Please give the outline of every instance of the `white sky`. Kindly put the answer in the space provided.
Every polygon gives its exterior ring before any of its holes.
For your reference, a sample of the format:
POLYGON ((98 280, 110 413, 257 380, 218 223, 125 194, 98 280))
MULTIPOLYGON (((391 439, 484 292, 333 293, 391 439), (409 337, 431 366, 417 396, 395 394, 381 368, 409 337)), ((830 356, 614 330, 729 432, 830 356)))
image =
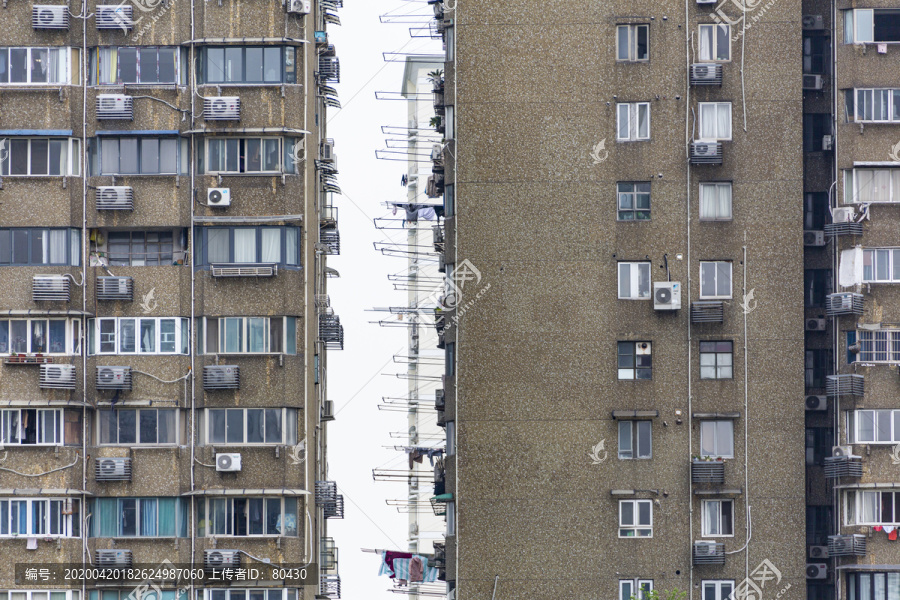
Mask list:
POLYGON ((407 549, 408 517, 385 504, 385 499, 406 497, 406 483, 372 481, 372 468, 386 466, 402 468, 407 456, 383 447, 404 442, 389 438, 390 431, 406 431, 406 413, 378 411, 381 396, 404 396, 407 383, 392 376, 407 367, 393 362, 392 355, 406 348, 406 328, 384 328, 372 323, 385 315, 369 311, 374 307, 397 306, 406 303, 406 293, 394 291, 386 275, 403 271, 406 259, 388 258, 375 251, 372 243, 386 239, 405 240, 405 232, 376 230, 372 219, 389 214, 382 202, 406 200, 406 189, 399 184, 407 163, 377 160, 374 149, 385 148, 381 125, 405 126, 407 106, 403 101, 375 100, 375 91, 400 92, 404 63, 385 63, 381 52, 440 53, 441 43, 420 38, 410 39, 409 24, 380 24, 380 14, 434 14, 424 0, 346 0, 340 15, 342 26, 329 25, 329 42, 334 44, 341 62, 341 82, 337 87, 343 110, 329 109, 328 136, 334 138, 339 171, 338 182, 344 194, 334 198, 339 210, 341 256, 329 257, 328 264, 338 270, 342 278, 329 280, 330 301, 345 328, 345 350, 329 352, 328 397, 335 401, 336 420, 328 424, 329 479, 336 481, 345 498, 345 520, 330 519, 328 529, 339 549, 339 566, 344 600, 381 600, 404 598, 388 591, 392 582, 385 576, 378 577, 379 556, 360 552, 361 548, 407 549))

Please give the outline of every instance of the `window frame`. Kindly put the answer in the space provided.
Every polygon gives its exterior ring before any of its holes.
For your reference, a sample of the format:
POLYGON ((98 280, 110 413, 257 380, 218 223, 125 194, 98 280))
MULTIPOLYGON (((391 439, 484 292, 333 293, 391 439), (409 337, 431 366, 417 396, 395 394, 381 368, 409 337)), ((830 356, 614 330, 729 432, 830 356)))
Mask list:
POLYGON ((731 42, 731 29, 729 24, 715 23, 702 23, 698 25, 698 61, 702 63, 728 63, 732 61, 731 42), (704 32, 707 28, 713 29, 712 42, 712 46, 709 48, 710 52, 710 58, 703 58, 702 43, 704 32), (727 58, 719 58, 719 39, 718 30, 721 28, 725 28, 727 44, 727 58), (711 58, 713 55, 717 58, 711 58))
POLYGON ((653 501, 649 499, 619 499, 619 519, 618 538, 653 538, 653 501), (632 515, 634 518, 634 523, 625 523, 623 520, 623 507, 628 504, 632 505, 632 515), (639 523, 640 519, 640 506, 649 506, 649 524, 639 523), (624 534, 622 533, 632 531, 632 535, 624 534))
POLYGON ((297 47, 286 45, 227 45, 203 46, 197 54, 199 65, 197 71, 198 85, 223 86, 242 86, 246 85, 259 86, 270 86, 293 85, 297 84, 298 72, 297 47), (241 50, 241 79, 228 80, 223 76, 221 80, 211 80, 209 76, 209 68, 211 64, 209 57, 209 51, 222 51, 222 59, 224 64, 226 51, 236 49, 241 50), (248 80, 244 75, 247 73, 247 53, 248 49, 263 49, 262 57, 263 80, 248 80), (265 81, 265 49, 277 48, 280 52, 279 59, 279 81, 265 81))
POLYGON ((648 24, 629 23, 616 25, 616 58, 617 62, 625 63, 630 62, 649 62, 650 58, 649 37, 650 32, 648 24), (645 57, 639 57, 639 31, 644 30, 645 47, 645 57), (623 58, 620 52, 621 35, 624 30, 627 39, 624 41, 627 45, 627 57, 623 58))
POLYGON ((699 456, 704 459, 710 458, 717 459, 731 459, 735 458, 735 452, 734 421, 731 419, 709 419, 700 421, 700 434, 699 438, 700 450, 699 456), (730 452, 722 452, 728 448, 719 447, 726 442, 719 439, 720 435, 719 427, 726 424, 730 430, 730 452), (712 432, 714 436, 712 443, 714 447, 712 453, 708 453, 703 450, 706 445, 704 439, 708 433, 708 428, 709 424, 715 424, 712 432))
POLYGON ((208 268, 212 265, 226 264, 231 265, 265 265, 274 264, 282 268, 297 270, 302 269, 302 228, 298 226, 278 225, 272 226, 254 225, 236 226, 209 226, 195 227, 194 234, 195 267, 208 268), (256 260, 249 262, 235 262, 236 255, 239 245, 236 240, 236 231, 254 229, 254 238, 253 252, 256 260), (227 231, 228 262, 213 261, 209 259, 210 244, 208 235, 213 231, 227 231), (279 262, 262 261, 264 249, 264 232, 279 231, 279 262), (296 256, 288 257, 290 232, 292 232, 296 246, 296 256))
POLYGON ((94 517, 89 525, 88 537, 95 539, 101 538, 144 539, 170 539, 190 537, 190 500, 181 497, 159 496, 112 496, 100 497, 94 496, 90 501, 91 513, 94 517), (174 535, 159 535, 160 521, 159 517, 163 508, 159 500, 174 500, 174 535), (115 502, 114 514, 116 525, 116 535, 102 535, 108 532, 100 530, 103 514, 101 510, 100 501, 105 501, 102 508, 106 509, 110 500, 115 502), (144 534, 143 530, 147 523, 142 517, 143 501, 155 500, 155 511, 156 515, 153 521, 155 529, 153 534, 144 534), (125 525, 126 503, 133 503, 133 526, 135 531, 134 535, 127 535, 124 529, 125 525))
POLYGON ((237 176, 269 176, 287 174, 296 174, 296 166, 288 166, 285 156, 288 140, 295 139, 288 136, 264 136, 205 136, 198 147, 199 157, 198 171, 203 174, 237 176), (278 144, 276 153, 278 164, 276 169, 264 169, 264 152, 267 141, 276 140, 278 144), (212 143, 222 144, 221 153, 226 166, 224 170, 212 169, 211 148, 212 143), (259 146, 259 157, 260 169, 251 170, 247 167, 251 150, 247 142, 257 142, 259 146), (234 170, 227 168, 229 150, 228 141, 237 141, 235 161, 238 169, 234 170))
POLYGON ((648 419, 635 419, 633 420, 618 420, 618 459, 623 460, 652 460, 652 421, 648 419), (623 444, 627 439, 627 447, 623 444))
MULTIPOLYGON (((0 228, 0 267, 17 266, 81 266, 81 230, 76 228, 68 228, 12 227, 10 228, 0 228), (47 237, 41 241, 42 249, 45 241, 48 247, 50 243, 49 232, 65 231, 65 257, 63 262, 37 262, 33 260, 32 255, 36 241, 31 238, 38 232, 47 237), (25 232, 28 257, 25 262, 19 261, 19 254, 16 250, 17 232, 25 232), (7 253, 4 246, 8 242, 8 263, 5 257, 7 253)), ((51 254, 48 249, 48 259, 51 254)))
POLYGON ((734 343, 730 340, 699 340, 700 380, 734 380, 734 343), (718 351, 718 344, 727 344, 731 347, 729 352, 718 351), (713 357, 713 364, 704 365, 704 355, 713 357), (720 364, 720 357, 729 356, 729 364, 720 364), (720 376, 721 370, 727 368, 728 372, 728 376, 720 376), (715 376, 704 375, 704 368, 708 374, 711 367, 715 376), (711 352, 709 349, 709 343, 715 346, 711 352), (704 351, 704 345, 708 345, 706 351, 704 351))
POLYGON ((651 220, 652 194, 652 187, 650 182, 638 181, 621 181, 616 183, 616 213, 618 222, 642 222, 651 220), (631 208, 623 208, 623 198, 630 198, 631 202, 631 208), (639 200, 644 198, 646 196, 646 208, 638 206, 639 200), (623 218, 623 214, 626 215, 630 214, 632 218, 623 218))
POLYGON ((0 176, 17 178, 38 177, 44 178, 55 177, 81 177, 81 160, 80 137, 58 136, 8 136, 3 139, 9 142, 4 151, 4 156, 0 164, 0 176), (47 142, 47 173, 32 173, 33 145, 34 141, 47 142), (26 167, 27 173, 12 173, 13 157, 12 158, 13 148, 18 145, 13 142, 20 142, 24 140, 27 144, 26 155, 26 167), (51 173, 52 154, 50 150, 50 142, 63 142, 63 148, 59 156, 65 159, 65 164, 60 173, 51 173))
POLYGON ((617 287, 619 300, 652 300, 651 262, 647 261, 622 261, 617 263, 617 287), (623 277, 623 267, 628 272, 629 288, 629 292, 635 289, 637 294, 623 295, 622 285, 623 277), (646 284, 643 296, 641 287, 642 279, 646 284))
POLYGON ((48 356, 75 356, 81 354, 81 318, 70 318, 56 319, 47 314, 45 318, 0 318, 0 356, 7 356, 13 354, 11 339, 12 335, 13 323, 25 322, 25 340, 27 350, 23 352, 16 351, 15 354, 40 354, 48 356), (65 336, 64 347, 62 351, 51 351, 53 347, 50 331, 50 325, 54 322, 64 322, 65 336), (46 350, 37 350, 34 345, 35 339, 35 322, 44 322, 46 333, 40 334, 47 337, 46 350))
POLYGON ((73 79, 73 65, 77 67, 80 62, 74 59, 74 55, 78 53, 78 49, 66 46, 1 46, 0 51, 1 56, 6 50, 5 76, 7 80, 0 79, 0 90, 4 86, 61 86, 76 85, 73 79), (41 51, 46 50, 48 54, 46 59, 50 59, 50 52, 58 52, 57 64, 62 68, 57 70, 56 77, 62 76, 61 81, 51 81, 48 73, 48 82, 37 82, 31 81, 34 70, 34 64, 35 60, 33 56, 34 51, 41 51), (26 50, 25 67, 26 81, 11 81, 12 72, 10 55, 12 50, 26 50))
MULTIPOLYGON (((81 538, 80 526, 80 499, 71 497, 15 497, 0 497, 0 538, 35 537, 68 538, 81 538), (25 532, 13 532, 13 503, 24 503, 25 511, 25 532), (35 513, 41 513, 44 517, 44 532, 34 530, 39 527, 37 521, 41 517, 35 513), (57 533, 51 532, 53 512, 57 513, 57 533), (35 511, 35 506, 39 504, 43 505, 42 509, 35 511)), ((19 513, 18 517, 21 517, 21 509, 17 506, 19 513)))
POLYGON ((712 182, 700 182, 698 187, 699 205, 698 215, 700 221, 715 222, 725 222, 733 220, 734 207, 733 204, 733 183, 729 181, 727 182, 712 182), (712 204, 715 210, 715 216, 704 216, 704 189, 715 188, 715 198, 712 204), (723 195, 722 190, 727 190, 727 195, 728 215, 724 216, 720 215, 720 210, 723 200, 723 195))
POLYGON ((712 101, 714 102, 698 102, 698 123, 699 141, 731 141, 733 138, 733 108, 731 102, 712 101), (704 108, 713 107, 715 114, 715 134, 711 137, 703 135, 704 127, 704 108), (719 131, 719 112, 727 107, 728 117, 728 128, 727 135, 723 132, 719 131))
POLYGON ((623 341, 617 341, 617 379, 620 381, 643 381, 652 380, 652 342, 645 340, 637 341, 625 340, 623 341), (639 348, 646 351, 638 354, 638 344, 646 344, 647 348, 639 348), (631 377, 623 377, 623 371, 632 371, 631 377), (637 356, 645 356, 649 358, 644 361, 639 361, 637 356), (623 362, 627 363, 627 357, 631 357, 630 366, 626 364, 623 367, 623 362), (644 377, 638 377, 642 373, 650 376, 644 377), (630 345, 630 353, 622 350, 629 350, 628 345, 630 345))
POLYGON ((60 447, 66 445, 65 426, 66 412, 61 408, 45 408, 5 407, 0 410, 0 446, 33 447, 60 447), (33 413, 36 424, 35 429, 35 443, 24 442, 25 436, 24 420, 22 416, 22 412, 33 413), (48 433, 52 434, 53 441, 47 442, 48 433), (46 419, 52 415, 53 422, 48 424, 46 419))
POLYGON ((189 174, 189 139, 170 134, 150 134, 142 135, 136 134, 131 136, 113 135, 101 135, 88 139, 89 146, 88 153, 90 164, 90 171, 92 176, 121 176, 125 177, 146 176, 176 176, 189 174), (158 170, 143 172, 144 164, 144 142, 153 140, 157 141, 157 160, 158 170), (164 155, 164 150, 160 148, 163 141, 175 141, 175 167, 173 171, 163 171, 160 158, 164 155), (116 142, 117 154, 115 159, 118 165, 115 171, 105 171, 105 163, 114 159, 104 157, 105 147, 111 152, 111 142, 116 142), (123 155, 127 161, 132 159, 137 169, 133 172, 122 171, 123 155), (123 152, 122 145, 123 140, 134 144, 134 157, 129 157, 129 149, 123 152))
POLYGON ((862 282, 866 284, 877 284, 884 283, 889 284, 900 283, 900 247, 888 247, 884 248, 863 248, 863 275, 862 282), (878 271, 881 271, 882 263, 885 262, 885 256, 887 264, 884 267, 884 272, 888 276, 884 279, 878 271))
POLYGON ((190 319, 186 317, 97 317, 88 319, 87 329, 88 351, 88 356, 103 355, 185 355, 190 354, 190 319), (162 321, 175 321, 174 342, 176 351, 170 352, 161 351, 163 340, 162 321), (143 322, 153 323, 154 338, 152 351, 142 351, 140 339, 143 322), (124 349, 125 337, 122 332, 122 322, 134 321, 134 351, 124 349), (103 345, 111 342, 115 347, 113 351, 103 350, 103 345), (103 324, 111 322, 114 324, 113 331, 104 330, 103 324))
POLYGON ((136 85, 143 86, 181 86, 186 85, 186 72, 183 63, 187 59, 187 54, 181 52, 181 46, 152 45, 146 46, 124 46, 101 46, 91 49, 90 60, 90 78, 91 86, 101 87, 106 86, 136 85), (159 50, 174 50, 175 81, 125 81, 121 77, 121 70, 123 63, 120 57, 121 50, 135 50, 135 70, 138 80, 143 71, 141 67, 142 53, 151 50, 156 50, 157 73, 158 73, 159 55, 159 50), (101 81, 100 77, 103 60, 102 52, 109 55, 104 59, 116 63, 115 81, 101 81), (111 53, 115 53, 114 58, 111 53))
POLYGON ((863 489, 849 490, 845 491, 845 512, 844 517, 845 525, 884 526, 900 526, 900 486, 894 488, 879 490, 869 490, 863 489), (865 520, 864 513, 865 498, 873 498, 870 502, 875 520, 865 520), (884 520, 886 501, 884 495, 891 494, 891 512, 893 512, 893 520, 884 520))
POLYGON ((844 204, 872 203, 887 204, 900 203, 900 168, 883 167, 885 168, 862 168, 844 169, 844 204), (887 172, 888 191, 888 200, 880 200, 868 198, 863 199, 860 189, 862 172, 871 173, 870 182, 874 183, 877 173, 887 172))
POLYGON ((109 266, 126 266, 130 267, 159 266, 175 266, 178 261, 175 257, 180 255, 182 263, 187 252, 187 229, 141 230, 132 229, 126 230, 108 230, 102 229, 101 233, 104 239, 104 244, 96 249, 97 252, 104 252, 109 262, 109 266), (119 249, 127 245, 128 249, 126 253, 121 253, 119 249), (136 247, 142 247, 146 250, 142 252, 135 251, 136 247), (149 239, 152 234, 158 238, 154 242, 149 239), (156 247, 155 253, 148 250, 152 247, 156 247), (164 235, 172 239, 163 240, 164 235), (139 241, 136 236, 143 236, 139 241), (123 235, 128 235, 125 241, 123 235), (166 251, 166 245, 171 248, 166 251))
POLYGON ((895 600, 890 591, 900 586, 900 572, 894 571, 860 571, 848 571, 846 578, 845 598, 851 598, 855 600, 895 600), (864 584, 868 592, 864 597, 862 594, 864 584), (876 591, 880 588, 884 595, 876 595, 876 591), (866 584, 861 583, 864 578, 868 578, 866 584))
POLYGON ((851 436, 848 442, 855 444, 884 445, 894 445, 900 443, 900 409, 880 409, 858 409, 848 412, 849 425, 847 429, 851 436), (866 418, 871 424, 871 438, 863 436, 863 414, 872 416, 866 418), (889 431, 889 439, 883 440, 877 439, 882 429, 882 419, 886 419, 889 431))
POLYGON ((112 408, 108 409, 101 408, 96 411, 96 442, 98 446, 121 447, 170 447, 179 445, 181 441, 181 432, 183 425, 181 421, 181 411, 177 408, 158 408, 142 407, 133 409, 112 408), (159 442, 159 424, 160 420, 159 411, 164 411, 174 413, 174 421, 172 429, 173 442, 159 442), (142 413, 156 412, 156 429, 155 433, 157 441, 151 442, 142 440, 142 413), (134 413, 134 442, 118 441, 122 433, 122 413, 134 413), (117 442, 104 441, 104 419, 110 415, 114 416, 116 420, 115 431, 117 442))
POLYGON ((298 409, 293 407, 254 407, 252 408, 209 408, 203 409, 203 420, 201 427, 203 443, 210 446, 245 447, 262 447, 282 445, 292 446, 297 443, 298 427, 298 409), (262 411, 260 422, 263 426, 263 436, 265 440, 265 429, 266 416, 265 411, 277 411, 279 418, 280 438, 276 441, 251 442, 247 441, 250 422, 247 411, 262 411), (234 412, 241 411, 242 429, 242 442, 228 441, 228 411, 234 412), (223 412, 222 422, 225 428, 221 436, 215 436, 213 430, 214 424, 213 413, 223 412))
POLYGON ((900 89, 896 88, 853 88, 854 122, 866 123, 900 124, 900 89), (875 104, 876 94, 886 94, 888 99, 882 99, 882 108, 887 118, 876 118, 875 111, 875 104), (865 114, 868 107, 873 112, 868 119, 865 114), (871 101, 867 102, 865 96, 870 96, 871 101))
MULTIPOLYGON (((299 521, 299 504, 296 496, 262 496, 253 494, 245 496, 206 496, 201 498, 198 503, 197 526, 196 537, 263 538, 286 537, 297 537, 301 529, 299 521), (247 533, 242 535, 235 533, 235 522, 234 502, 242 500, 246 502, 252 500, 262 500, 263 516, 263 529, 267 530, 269 500, 280 500, 280 518, 287 526, 288 502, 293 500, 294 506, 293 514, 295 518, 293 533, 286 532, 253 534, 247 533), (224 527, 225 533, 221 533, 218 527, 214 513, 217 502, 224 502, 226 511, 224 527)), ((245 514, 245 531, 250 531, 250 517, 245 514)))
POLYGON ((701 585, 700 600, 707 600, 706 595, 706 590, 707 586, 712 586, 715 588, 714 597, 712 600, 727 600, 731 597, 735 590, 735 584, 734 580, 701 580, 701 585), (729 585, 730 589, 726 594, 724 588, 729 585))
POLYGON ((640 101, 638 102, 620 102, 616 104, 616 121, 617 141, 625 142, 634 141, 649 141, 651 138, 651 106, 650 102, 640 101), (641 135, 639 124, 639 114, 642 108, 646 108, 646 135, 641 135), (623 108, 626 109, 628 126, 628 130, 625 137, 622 134, 622 117, 621 113, 623 108))
POLYGON ((619 600, 631 600, 636 597, 639 600, 643 600, 646 594, 653 591, 653 579, 619 579, 619 600), (626 588, 629 592, 626 596, 626 588), (637 595, 640 591, 640 596, 637 595))
POLYGON ((701 537, 706 538, 726 538, 735 536, 735 504, 733 499, 718 498, 716 499, 706 499, 701 501, 701 537), (724 507, 726 504, 730 506, 730 517, 725 515, 724 507), (720 533, 710 533, 716 527, 720 533), (713 524, 710 520, 712 516, 717 521, 713 524), (711 514, 711 508, 715 514, 711 514), (730 529, 730 533, 724 532, 730 529))
POLYGON ((732 261, 726 260, 714 260, 710 261, 700 261, 700 280, 699 297, 701 300, 732 299, 733 293, 733 265, 732 261), (704 283, 704 265, 715 265, 714 271, 716 295, 707 295, 703 293, 704 283), (728 274, 729 278, 728 285, 728 293, 723 295, 719 285, 719 269, 718 265, 728 264, 728 274))
POLYGON ((297 355, 296 340, 298 317, 283 315, 269 317, 244 316, 202 317, 200 333, 198 340, 200 344, 200 354, 213 355, 297 355), (227 350, 227 344, 222 349, 223 335, 228 336, 227 328, 229 319, 243 320, 241 327, 240 351, 227 350), (253 352, 244 349, 250 348, 250 334, 251 320, 261 319, 265 322, 264 337, 264 345, 267 350, 260 352, 253 352), (273 335, 272 321, 281 319, 280 341, 281 345, 281 350, 272 350, 273 335), (210 351, 211 343, 214 339, 216 352, 210 351))
MULTIPOLYGON (((896 40, 879 40, 875 39, 875 28, 876 30, 875 18, 877 12, 897 12, 894 7, 888 8, 870 8, 846 9, 842 10, 844 20, 843 35, 843 44, 871 44, 880 43, 893 44, 900 43, 900 39, 896 40), (871 23, 871 39, 868 39, 868 32, 861 33, 861 19, 858 17, 863 13, 869 13, 867 23, 871 23)), ((900 14, 896 17, 900 20, 900 14)))

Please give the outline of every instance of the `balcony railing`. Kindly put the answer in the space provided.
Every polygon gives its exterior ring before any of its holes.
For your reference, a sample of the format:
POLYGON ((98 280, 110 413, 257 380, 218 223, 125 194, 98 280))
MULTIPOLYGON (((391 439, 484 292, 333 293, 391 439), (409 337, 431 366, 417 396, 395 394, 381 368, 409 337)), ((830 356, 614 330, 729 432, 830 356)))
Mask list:
POLYGON ((341 597, 341 583, 340 576, 336 574, 320 574, 320 595, 331 599, 332 600, 339 600, 341 597))
POLYGON ((842 223, 833 223, 824 225, 824 231, 826 236, 833 237, 848 235, 863 235, 863 224, 854 222, 844 222, 842 223))
POLYGON ((326 348, 343 350, 344 344, 344 330, 339 317, 332 314, 319 314, 319 339, 324 343, 326 348))
POLYGON ((692 483, 701 483, 724 484, 725 480, 725 463, 720 461, 692 460, 691 473, 692 483))
POLYGON ((841 375, 828 375, 826 378, 826 394, 833 397, 850 395, 864 397, 864 376, 853 374, 843 374, 841 375))
POLYGON ((695 541, 693 545, 693 565, 725 565, 724 544, 715 542, 695 541))

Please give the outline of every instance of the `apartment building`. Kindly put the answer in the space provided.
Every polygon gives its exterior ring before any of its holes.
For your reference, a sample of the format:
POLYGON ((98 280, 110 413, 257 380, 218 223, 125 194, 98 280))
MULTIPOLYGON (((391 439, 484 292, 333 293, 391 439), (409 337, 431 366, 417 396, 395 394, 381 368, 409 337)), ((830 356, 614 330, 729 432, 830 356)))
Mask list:
MULTIPOLYGON (((325 107, 339 105, 332 83, 339 80, 339 62, 327 34, 327 24, 339 24, 340 0, 290 0, 286 3, 192 1, 41 4, 14 0, 0 7, 0 356, 0 444, 0 550, 25 566, 116 567, 174 565, 207 569, 207 580, 155 580, 157 600, 340 598, 337 551, 327 534, 327 519, 344 515, 342 501, 326 470, 327 421, 334 415, 326 396, 327 351, 343 346, 343 329, 327 296, 328 256, 340 252, 333 198, 339 192, 333 142, 326 137, 325 107), (252 580, 224 581, 220 572, 225 567, 264 568, 268 565, 308 566, 308 578, 276 580, 267 570, 252 580)), ((134 580, 27 580, 9 564, 0 573, 0 594, 12 600, 112 600, 134 596, 134 580)))
MULTIPOLYGON (((811 111, 801 64, 807 3, 604 2, 483 1, 431 2, 445 39, 444 131, 445 204, 444 263, 462 297, 449 319, 459 323, 446 340, 447 506, 446 581, 450 598, 620 598, 683 591, 687 600, 741 598, 804 598, 811 573, 806 533, 807 488, 804 484, 805 393, 803 272, 804 192, 828 190, 827 176, 813 188, 804 172, 805 112, 811 111)), ((834 560, 824 569, 833 582, 834 560)))

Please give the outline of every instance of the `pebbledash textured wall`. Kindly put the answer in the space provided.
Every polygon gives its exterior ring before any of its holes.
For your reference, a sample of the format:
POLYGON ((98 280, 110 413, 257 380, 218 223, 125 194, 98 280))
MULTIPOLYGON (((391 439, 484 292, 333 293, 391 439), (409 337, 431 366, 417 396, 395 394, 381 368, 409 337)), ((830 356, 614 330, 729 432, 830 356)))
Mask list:
POLYGON ((448 394, 448 419, 456 418, 457 454, 448 467, 448 491, 453 491, 458 511, 455 535, 448 537, 448 571, 460 599, 491 597, 496 581, 498 598, 618 598, 620 580, 651 579, 656 590, 682 590, 699 600, 702 581, 731 580, 737 585, 767 559, 781 575, 765 582, 764 598, 800 599, 806 595, 803 344, 801 2, 780 0, 747 12, 745 23, 733 3, 722 7, 732 39, 721 86, 689 86, 688 65, 699 62, 699 24, 711 24, 716 6, 685 2, 496 1, 458 0, 454 12, 456 65, 448 64, 446 103, 454 105, 456 162, 446 181, 455 184, 456 215, 447 226, 456 243, 447 260, 458 266, 466 259, 481 273, 480 284, 466 283, 462 304, 490 285, 462 315, 456 337, 455 396, 448 394), (734 421, 734 458, 726 458, 724 485, 691 484, 691 455, 699 455, 700 423, 714 415, 734 421), (617 262, 650 260, 652 281, 678 281, 683 288, 680 311, 654 311, 653 301, 617 299, 617 262), (688 140, 699 139, 698 106, 700 102, 731 102, 732 140, 723 141, 722 165, 688 165, 688 140), (721 323, 690 323, 691 304, 699 299, 700 261, 731 261, 734 280, 721 323), (619 460, 615 411, 653 411, 651 460, 619 460), (643 222, 617 222, 616 182, 651 182, 651 219, 643 222), (651 342, 652 380, 626 381, 617 379, 617 341, 651 342), (698 185, 707 182, 732 182, 734 215, 730 221, 700 222, 698 185), (650 102, 650 140, 617 143, 616 103, 650 102), (618 538, 619 500, 652 500, 652 538, 618 538), (700 380, 699 343, 733 341, 733 379, 700 380), (649 24, 649 62, 616 62, 616 26, 624 24, 649 24), (701 499, 734 500, 734 537, 702 537, 701 499), (702 539, 724 543, 725 565, 692 565, 692 543, 702 539), (752 541, 747 526, 752 508, 752 541))

